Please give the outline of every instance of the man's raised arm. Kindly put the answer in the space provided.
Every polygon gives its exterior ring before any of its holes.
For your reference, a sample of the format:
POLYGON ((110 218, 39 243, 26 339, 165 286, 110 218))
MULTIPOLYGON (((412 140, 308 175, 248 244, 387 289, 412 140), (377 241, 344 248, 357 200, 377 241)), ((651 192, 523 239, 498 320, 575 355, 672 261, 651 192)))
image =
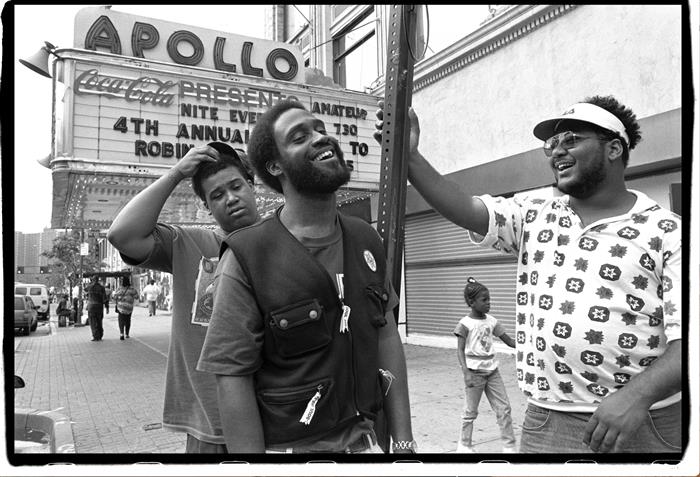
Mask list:
POLYGON ((157 223, 158 217, 166 201, 181 180, 194 175, 199 165, 203 162, 215 162, 218 158, 218 151, 208 146, 202 146, 190 149, 182 159, 166 173, 132 199, 119 213, 112 223, 107 236, 109 242, 123 254, 138 262, 145 260, 154 246, 153 232, 157 223))
MULTIPOLYGON (((418 150, 420 131, 418 118, 413 108, 409 108, 410 133, 409 144, 408 171, 408 179, 430 206, 447 219, 458 225, 481 235, 485 235, 488 229, 488 212, 482 201, 463 190, 461 186, 447 179, 433 168, 433 167, 418 150)), ((375 126, 377 130, 374 134, 375 139, 381 144, 381 130, 383 126, 383 102, 379 101, 380 109, 376 112, 377 120, 375 126)))

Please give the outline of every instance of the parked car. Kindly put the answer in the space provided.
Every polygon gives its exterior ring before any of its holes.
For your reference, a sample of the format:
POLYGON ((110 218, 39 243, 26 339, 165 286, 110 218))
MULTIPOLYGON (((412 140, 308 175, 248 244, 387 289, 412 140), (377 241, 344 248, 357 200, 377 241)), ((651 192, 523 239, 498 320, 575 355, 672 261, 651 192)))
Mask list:
POLYGON ((25 295, 14 295, 14 328, 18 328, 27 335, 36 330, 38 324, 36 307, 31 299, 25 295))
POLYGON ((30 297, 36 307, 37 318, 43 321, 47 321, 49 318, 49 311, 50 309, 48 288, 42 284, 33 284, 15 283, 15 295, 24 295, 30 297))

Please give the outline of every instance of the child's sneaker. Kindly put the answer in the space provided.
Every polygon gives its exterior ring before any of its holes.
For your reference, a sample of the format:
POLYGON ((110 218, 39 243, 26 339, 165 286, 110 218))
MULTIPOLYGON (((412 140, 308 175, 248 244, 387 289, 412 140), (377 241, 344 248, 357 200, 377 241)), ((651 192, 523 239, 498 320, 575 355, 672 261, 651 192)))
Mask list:
POLYGON ((458 441, 456 453, 474 453, 474 451, 473 447, 465 445, 458 441))
POLYGON ((517 453, 516 447, 504 446, 502 452, 503 453, 517 453))

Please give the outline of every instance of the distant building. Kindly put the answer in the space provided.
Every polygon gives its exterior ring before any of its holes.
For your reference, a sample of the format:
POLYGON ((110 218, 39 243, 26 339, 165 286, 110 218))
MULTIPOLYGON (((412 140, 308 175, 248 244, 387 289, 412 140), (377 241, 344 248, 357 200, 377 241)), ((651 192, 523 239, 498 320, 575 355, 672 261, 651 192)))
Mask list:
POLYGON ((47 283, 47 277, 51 270, 48 259, 40 254, 51 250, 54 238, 62 231, 45 228, 42 232, 36 233, 24 233, 16 231, 14 235, 15 245, 15 254, 14 258, 15 272, 15 281, 34 283, 47 283))

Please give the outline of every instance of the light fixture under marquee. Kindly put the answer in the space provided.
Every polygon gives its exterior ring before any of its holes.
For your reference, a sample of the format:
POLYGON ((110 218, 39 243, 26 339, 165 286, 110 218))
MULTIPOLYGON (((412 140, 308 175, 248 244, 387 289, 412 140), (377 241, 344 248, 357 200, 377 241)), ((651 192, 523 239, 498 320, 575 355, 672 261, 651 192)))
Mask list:
POLYGON ((45 41, 45 46, 41 47, 35 54, 26 59, 20 59, 19 62, 33 71, 47 78, 51 78, 51 75, 49 71, 49 55, 59 56, 54 52, 57 47, 48 42, 45 41))
POLYGON ((51 154, 48 154, 48 155, 42 158, 38 159, 37 160, 38 163, 43 166, 43 167, 50 168, 50 162, 52 158, 51 154))

